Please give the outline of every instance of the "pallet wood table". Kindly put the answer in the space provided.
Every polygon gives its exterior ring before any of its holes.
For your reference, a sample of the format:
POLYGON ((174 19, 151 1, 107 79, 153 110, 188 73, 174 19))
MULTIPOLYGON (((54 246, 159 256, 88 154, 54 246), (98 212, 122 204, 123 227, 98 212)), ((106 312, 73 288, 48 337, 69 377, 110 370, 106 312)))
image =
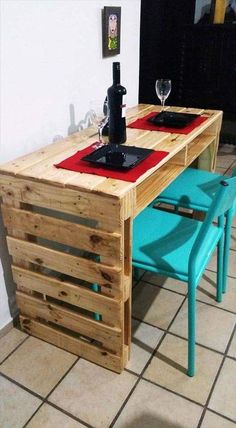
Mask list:
MULTIPOLYGON (((89 128, 4 165, 0 166, 0 191, 2 198, 2 212, 5 226, 7 230, 7 243, 9 252, 12 257, 12 269, 20 315, 21 328, 28 333, 117 372, 122 372, 129 358, 131 338, 131 286, 132 276, 131 257, 132 235, 132 219, 143 209, 173 180, 189 165, 197 159, 199 167, 214 171, 222 118, 222 111, 169 107, 170 110, 200 113, 207 116, 207 120, 188 135, 127 129, 127 145, 170 151, 168 156, 133 183, 59 169, 52 166, 90 144, 96 140, 93 128, 89 128), (96 293, 91 289, 91 284, 99 284, 100 292, 96 293), (94 313, 101 315, 99 320, 94 319, 94 313)), ((128 111, 128 123, 153 111, 158 111, 160 107, 151 105, 138 105, 128 111)))

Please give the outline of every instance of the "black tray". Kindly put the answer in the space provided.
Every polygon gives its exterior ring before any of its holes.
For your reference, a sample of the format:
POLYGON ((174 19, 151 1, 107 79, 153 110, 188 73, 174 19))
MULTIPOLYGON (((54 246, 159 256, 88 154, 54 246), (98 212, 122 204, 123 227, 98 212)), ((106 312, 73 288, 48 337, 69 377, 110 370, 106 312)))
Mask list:
POLYGON ((148 119, 148 121, 155 125, 160 126, 172 127, 177 128, 182 128, 190 124, 195 119, 200 116, 196 114, 184 113, 180 113, 174 112, 164 111, 148 119))
POLYGON ((126 170, 131 169, 151 154, 154 150, 141 148, 130 146, 126 146, 113 144, 109 144, 99 148, 93 152, 87 155, 80 159, 84 161, 90 162, 98 166, 105 167, 112 169, 126 170), (125 158, 119 162, 119 160, 107 160, 106 155, 114 152, 123 153, 125 158))

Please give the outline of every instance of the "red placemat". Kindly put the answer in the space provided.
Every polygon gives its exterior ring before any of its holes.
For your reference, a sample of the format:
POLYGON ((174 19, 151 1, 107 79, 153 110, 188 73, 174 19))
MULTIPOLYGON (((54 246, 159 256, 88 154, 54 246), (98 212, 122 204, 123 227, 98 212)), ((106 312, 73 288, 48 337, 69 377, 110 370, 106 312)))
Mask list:
POLYGON ((96 142, 85 149, 79 151, 74 155, 64 160, 58 164, 54 165, 57 168, 61 168, 78 172, 83 173, 87 173, 105 177, 110 178, 118 179, 130 182, 134 182, 143 174, 149 169, 153 167, 158 164, 161 160, 169 154, 169 152, 163 151, 155 151, 142 161, 136 166, 129 170, 124 171, 114 170, 92 165, 88 162, 81 160, 81 158, 87 155, 96 150, 96 142))
POLYGON ((186 134, 190 133, 193 129, 197 127, 206 120, 207 120, 207 117, 201 116, 197 117, 192 123, 188 125, 183 128, 177 128, 161 126, 159 127, 156 125, 151 124, 148 120, 146 120, 158 114, 157 112, 153 112, 135 121, 128 125, 129 128, 133 128, 152 131, 159 131, 171 133, 186 134))

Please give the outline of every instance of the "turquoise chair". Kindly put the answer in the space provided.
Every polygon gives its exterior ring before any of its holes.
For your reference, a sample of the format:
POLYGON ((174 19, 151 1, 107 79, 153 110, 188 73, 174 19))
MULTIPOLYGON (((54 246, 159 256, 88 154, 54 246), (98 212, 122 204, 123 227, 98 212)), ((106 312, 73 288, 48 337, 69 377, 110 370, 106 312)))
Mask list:
MULTIPOLYGON (((177 210, 180 207, 206 212, 208 211, 218 187, 220 181, 227 178, 225 176, 198 169, 188 168, 184 171, 153 201, 152 206, 153 206, 159 202, 174 205, 177 210)), ((223 294, 226 290, 226 280, 227 276, 229 252, 231 233, 232 217, 236 215, 236 202, 235 202, 232 210, 227 214, 225 226, 225 242, 224 247, 223 268, 225 272, 223 287, 223 294)), ((233 172, 232 176, 236 176, 236 168, 233 172)))
POLYGON ((224 216, 232 213, 232 202, 236 197, 236 177, 219 182, 217 192, 203 222, 194 219, 181 216, 181 215, 147 207, 134 219, 133 242, 133 249, 132 262, 134 267, 158 273, 162 275, 184 281, 188 284, 188 376, 194 376, 195 372, 195 329, 196 307, 196 288, 211 257, 216 247, 218 247, 217 258, 217 301, 222 301, 222 287, 224 279, 223 262, 224 227, 224 216), (213 224, 213 219, 218 219, 217 224, 213 224))

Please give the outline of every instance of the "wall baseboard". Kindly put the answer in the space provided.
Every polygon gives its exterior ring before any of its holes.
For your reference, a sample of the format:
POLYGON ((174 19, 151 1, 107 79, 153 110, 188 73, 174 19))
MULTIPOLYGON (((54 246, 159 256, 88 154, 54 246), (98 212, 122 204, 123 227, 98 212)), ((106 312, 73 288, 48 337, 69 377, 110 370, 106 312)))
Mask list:
POLYGON ((0 338, 6 335, 13 327, 13 320, 10 321, 10 322, 3 327, 0 331, 0 338))

